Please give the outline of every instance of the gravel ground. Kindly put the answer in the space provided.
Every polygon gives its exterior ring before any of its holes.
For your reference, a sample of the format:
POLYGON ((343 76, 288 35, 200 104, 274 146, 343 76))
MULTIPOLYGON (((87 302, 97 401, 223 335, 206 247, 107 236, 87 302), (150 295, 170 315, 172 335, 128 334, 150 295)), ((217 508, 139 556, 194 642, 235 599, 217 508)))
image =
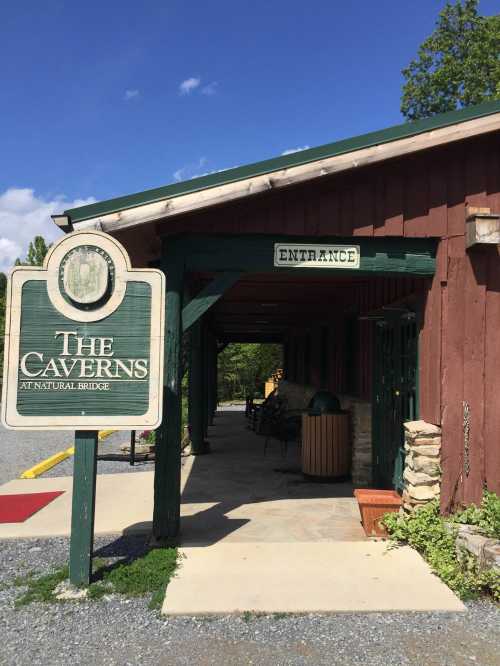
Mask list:
MULTIPOLYGON (((46 540, 21 540, 0 542, 0 622, 2 642, 0 663, 8 665, 111 664, 186 664, 192 665, 225 664, 302 664, 383 665, 416 664, 458 666, 467 664, 500 665, 500 609, 488 601, 469 602, 466 614, 409 613, 388 613, 285 616, 247 616, 162 618, 158 613, 147 609, 147 599, 128 599, 113 595, 107 600, 50 604, 35 604, 14 611, 14 599, 23 589, 10 587, 15 576, 32 571, 45 572, 67 560, 69 541, 64 538, 46 540)), ((140 551, 145 543, 137 537, 112 541, 111 537, 96 539, 97 555, 117 557, 140 551)))
MULTIPOLYGON (((7 430, 0 426, 0 449, 2 457, 0 468, 0 485, 18 477, 22 472, 52 455, 73 445, 74 441, 72 431, 15 431, 7 430)), ((117 473, 152 470, 154 466, 153 462, 140 463, 130 466, 128 462, 106 461, 98 461, 98 474, 117 473)), ((99 453, 118 453, 120 445, 130 441, 130 433, 125 431, 115 433, 99 443, 99 453)), ((44 473, 42 477, 53 476, 71 476, 73 472, 73 458, 70 457, 44 473)))

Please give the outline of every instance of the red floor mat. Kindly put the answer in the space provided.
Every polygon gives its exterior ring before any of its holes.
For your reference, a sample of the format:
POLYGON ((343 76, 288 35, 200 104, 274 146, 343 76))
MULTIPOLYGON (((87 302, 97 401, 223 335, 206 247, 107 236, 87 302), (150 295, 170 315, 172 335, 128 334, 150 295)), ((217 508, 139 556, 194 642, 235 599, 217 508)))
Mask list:
POLYGON ((21 523, 48 504, 65 491, 54 491, 52 492, 29 493, 23 494, 0 495, 0 523, 21 523))

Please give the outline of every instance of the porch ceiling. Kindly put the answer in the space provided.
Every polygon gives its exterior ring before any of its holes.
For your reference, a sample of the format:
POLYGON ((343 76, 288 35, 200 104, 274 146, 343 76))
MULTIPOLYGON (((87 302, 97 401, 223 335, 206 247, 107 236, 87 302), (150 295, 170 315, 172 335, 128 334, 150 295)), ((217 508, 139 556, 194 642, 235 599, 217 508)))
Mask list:
MULTIPOLYGON (((282 342, 288 331, 331 322, 347 313, 363 314, 366 300, 363 296, 392 281, 382 277, 356 276, 322 276, 275 274, 257 274, 243 277, 220 299, 210 312, 211 324, 219 340, 230 342, 282 342)), ((209 274, 200 274, 191 278, 197 283, 196 292, 211 280, 209 274)), ((392 288, 388 290, 390 300, 396 300, 397 289, 392 288)), ((417 285, 423 281, 415 278, 417 285)), ((401 281, 409 278, 394 278, 401 281)))

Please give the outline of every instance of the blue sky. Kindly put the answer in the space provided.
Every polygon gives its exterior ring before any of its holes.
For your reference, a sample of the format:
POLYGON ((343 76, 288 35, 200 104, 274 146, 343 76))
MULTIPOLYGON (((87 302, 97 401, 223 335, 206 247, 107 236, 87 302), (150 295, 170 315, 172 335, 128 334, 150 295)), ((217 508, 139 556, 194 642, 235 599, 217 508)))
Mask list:
MULTIPOLYGON (((344 2, 277 0, 190 2, 85 1, 23 0, 3 4, 0 26, 0 268, 25 247, 32 232, 45 231, 50 236, 49 213, 79 202, 104 199, 146 189, 207 172, 256 161, 301 147, 317 145, 401 122, 399 107, 403 68, 415 54, 419 44, 432 30, 444 0, 389 0, 344 2)), ((480 11, 486 15, 498 10, 497 1, 482 0, 480 11)))

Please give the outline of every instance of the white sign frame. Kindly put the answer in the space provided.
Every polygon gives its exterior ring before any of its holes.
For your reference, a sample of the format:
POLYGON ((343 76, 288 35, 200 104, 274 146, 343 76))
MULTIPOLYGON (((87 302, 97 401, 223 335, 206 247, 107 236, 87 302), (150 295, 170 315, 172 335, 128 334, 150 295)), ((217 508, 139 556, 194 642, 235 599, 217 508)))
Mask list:
POLYGON ((165 308, 165 277, 162 271, 155 269, 132 269, 128 255, 124 247, 112 236, 96 230, 90 230, 70 233, 49 249, 43 267, 18 266, 13 269, 8 281, 7 292, 2 399, 0 416, 2 424, 8 429, 37 430, 96 430, 107 428, 116 430, 155 429, 162 423, 165 308), (41 279, 47 282, 49 299, 59 312, 73 321, 85 322, 102 320, 119 307, 125 294, 127 281, 146 282, 151 288, 149 403, 148 411, 141 415, 81 416, 71 415, 51 416, 25 415, 18 413, 17 406, 21 316, 21 295, 24 282, 41 279), (115 263, 115 288, 111 297, 103 307, 94 311, 81 311, 67 303, 61 295, 57 285, 60 260, 72 249, 81 245, 93 245, 103 249, 115 263))

